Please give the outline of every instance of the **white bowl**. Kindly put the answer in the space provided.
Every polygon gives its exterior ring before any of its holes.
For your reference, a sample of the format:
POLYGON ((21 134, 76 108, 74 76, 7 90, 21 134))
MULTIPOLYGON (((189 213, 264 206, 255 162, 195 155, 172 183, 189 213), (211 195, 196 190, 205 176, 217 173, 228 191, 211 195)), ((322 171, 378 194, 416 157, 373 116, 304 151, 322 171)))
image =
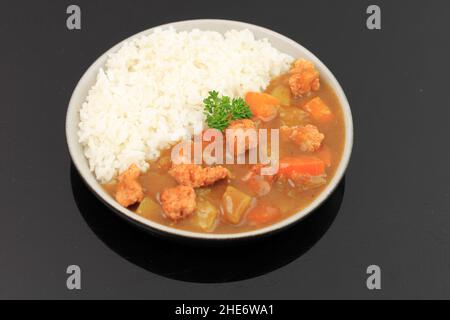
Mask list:
MULTIPOLYGON (((298 221, 308 215, 330 196, 342 178, 350 158, 353 141, 353 127, 351 111, 346 97, 341 87, 336 79, 326 66, 312 53, 296 42, 280 34, 262 27, 237 21, 204 19, 206 20, 192 20, 170 23, 159 27, 173 26, 177 31, 194 29, 211 30, 222 32, 232 29, 248 29, 252 31, 257 39, 266 38, 279 50, 296 58, 305 58, 313 62, 320 73, 322 79, 329 83, 335 92, 343 109, 346 133, 345 144, 342 158, 332 179, 326 187, 313 202, 302 210, 275 224, 253 231, 230 234, 210 234, 186 231, 177 229, 148 220, 121 206, 108 194, 104 191, 90 170, 77 136, 79 120, 79 109, 87 96, 88 91, 95 82, 98 71, 105 63, 107 59, 107 55, 118 50, 122 43, 118 44, 105 53, 92 64, 82 77, 76 87, 69 103, 66 118, 66 136, 69 150, 73 163, 84 180, 96 196, 121 216, 153 232, 190 238, 220 240, 246 238, 254 237, 273 232, 281 229, 298 221)), ((124 41, 151 33, 154 27, 135 35, 124 41)))

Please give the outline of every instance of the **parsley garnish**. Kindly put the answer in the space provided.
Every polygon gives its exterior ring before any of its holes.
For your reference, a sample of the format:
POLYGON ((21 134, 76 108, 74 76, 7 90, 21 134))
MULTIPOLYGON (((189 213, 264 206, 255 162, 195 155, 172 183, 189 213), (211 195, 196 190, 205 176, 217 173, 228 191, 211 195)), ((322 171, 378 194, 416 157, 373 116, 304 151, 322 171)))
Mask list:
POLYGON ((228 127, 230 122, 236 120, 241 119, 252 118, 253 115, 249 107, 242 98, 231 98, 227 96, 223 96, 219 97, 219 93, 216 91, 210 91, 208 97, 204 101, 204 112, 206 116, 206 121, 209 127, 217 129, 222 131, 228 127))

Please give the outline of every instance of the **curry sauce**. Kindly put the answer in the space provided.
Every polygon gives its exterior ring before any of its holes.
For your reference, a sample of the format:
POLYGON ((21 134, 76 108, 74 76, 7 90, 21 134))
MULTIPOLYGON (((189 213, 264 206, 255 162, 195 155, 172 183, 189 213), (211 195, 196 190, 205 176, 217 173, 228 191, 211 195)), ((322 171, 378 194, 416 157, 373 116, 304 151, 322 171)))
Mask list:
MULTIPOLYGON (((278 175, 272 178, 260 177, 255 173, 255 164, 222 164, 229 174, 208 185, 195 187, 196 210, 192 213, 172 220, 163 209, 161 195, 166 190, 172 190, 181 184, 172 172, 171 149, 164 150, 156 161, 149 162, 149 169, 136 178, 146 199, 130 206, 129 209, 152 221, 179 229, 197 232, 234 233, 249 231, 264 227, 282 220, 290 216, 309 205, 324 189, 331 180, 340 162, 345 142, 345 126, 342 108, 336 95, 331 86, 322 79, 318 78, 307 88, 297 81, 312 80, 313 73, 301 75, 300 79, 292 79, 294 67, 291 71, 272 80, 265 92, 277 101, 276 114, 272 117, 267 115, 266 109, 253 112, 253 120, 259 129, 280 129, 279 151, 280 169, 278 175), (317 176, 311 172, 296 179, 289 174, 296 172, 283 165, 284 161, 297 161, 294 159, 319 159, 324 169, 317 176), (231 213, 227 213, 227 204, 239 198, 239 206, 234 206, 231 213), (255 186, 248 181, 258 182, 258 188, 255 193, 255 186), (322 106, 326 106, 328 111, 323 113, 322 106), (296 89, 305 90, 297 94, 296 89), (283 128, 287 135, 283 138, 283 128), (243 212, 236 213, 237 208, 243 212)), ((114 198, 118 191, 118 179, 103 185, 104 189, 114 198)))

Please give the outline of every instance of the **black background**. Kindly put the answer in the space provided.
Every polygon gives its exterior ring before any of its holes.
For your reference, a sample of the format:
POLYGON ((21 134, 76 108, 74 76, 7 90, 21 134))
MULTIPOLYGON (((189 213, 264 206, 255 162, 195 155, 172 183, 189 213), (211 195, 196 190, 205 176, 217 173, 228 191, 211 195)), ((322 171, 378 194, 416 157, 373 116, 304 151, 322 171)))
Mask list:
POLYGON ((450 46, 448 35, 450 24, 450 2, 438 1, 269 1, 72 1, 2 1, 0 6, 0 92, 1 96, 0 135, 0 298, 105 298, 196 299, 405 298, 450 298, 450 154, 448 147, 450 108, 448 81, 450 46), (174 242, 149 236, 124 222, 107 209, 89 192, 72 166, 66 146, 64 128, 67 105, 76 83, 90 64, 107 49, 132 34, 163 23, 194 18, 221 18, 245 21, 272 29, 295 40, 316 54, 337 77, 348 97, 354 117, 355 140, 352 158, 344 180, 323 207, 299 224, 277 235, 257 242, 210 246, 174 242), (382 30, 372 32, 366 28, 366 6, 376 3, 382 9, 382 30), (79 4, 82 11, 82 31, 69 31, 66 27, 66 9, 69 4, 79 4), (382 272, 382 290, 370 292, 366 287, 366 267, 372 264, 380 265, 382 272), (82 268, 82 291, 66 290, 66 267, 73 263, 82 268))

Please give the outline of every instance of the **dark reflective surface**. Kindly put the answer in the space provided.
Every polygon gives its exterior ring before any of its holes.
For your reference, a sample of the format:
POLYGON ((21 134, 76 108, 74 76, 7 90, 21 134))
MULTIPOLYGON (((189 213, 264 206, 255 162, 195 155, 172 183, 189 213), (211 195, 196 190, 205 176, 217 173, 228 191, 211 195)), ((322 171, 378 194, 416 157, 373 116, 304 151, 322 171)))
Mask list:
MULTIPOLYGON (((87 0, 33 1, 2 1, 0 34, 4 44, 0 76, 2 99, 0 123, 0 142, 3 147, 0 159, 0 214, 0 299, 342 299, 450 299, 450 153, 448 147, 450 108, 448 81, 450 44, 448 40, 450 1, 375 1, 382 9, 382 30, 366 29, 366 8, 372 1, 350 0, 344 1, 321 0, 315 1, 209 1, 87 0), (345 181, 345 197, 336 219, 318 243, 284 231, 280 236, 286 243, 260 241, 274 258, 254 258, 265 249, 247 245, 258 253, 249 252, 238 267, 235 261, 226 261, 234 270, 229 272, 223 267, 215 269, 222 259, 209 251, 206 257, 193 253, 195 258, 212 264, 210 277, 198 273, 204 269, 194 259, 182 260, 186 255, 182 250, 194 250, 146 235, 138 235, 139 230, 118 219, 86 190, 77 176, 73 181, 78 204, 92 227, 111 248, 143 268, 128 262, 105 245, 86 224, 73 198, 70 163, 64 131, 66 107, 77 82, 94 60, 113 45, 138 32, 167 22, 206 17, 239 20, 270 28, 295 40, 316 54, 336 76, 349 99, 355 127, 355 142, 345 181), (220 281, 263 273, 289 262, 288 266, 249 281, 208 285, 172 280, 158 275, 187 280, 220 281), (67 7, 75 2, 82 8, 82 30, 69 31, 65 24, 67 7), (66 267, 74 263, 82 268, 82 290, 66 290, 66 267), (382 268, 382 290, 368 290, 366 269, 374 263, 382 268), (301 247, 315 246, 302 257, 294 243, 301 247)), ((325 230, 334 213, 317 211, 310 216, 316 223, 305 221, 292 229, 305 233, 302 223, 325 230)), ((230 259, 235 256, 224 249, 230 259)))
POLYGON ((322 206, 302 221, 293 226, 274 234, 261 238, 250 240, 240 240, 232 242, 221 242, 191 241, 183 239, 171 239, 155 236, 125 221, 114 213, 99 200, 95 196, 84 183, 75 168, 71 166, 71 181, 72 189, 77 206, 87 223, 99 238, 110 248, 127 260, 154 273, 167 277, 180 280, 194 282, 230 282, 250 278, 267 273, 281 267, 298 258, 316 243, 323 235, 332 223, 338 212, 343 198, 345 186, 344 178, 333 193, 322 206))

